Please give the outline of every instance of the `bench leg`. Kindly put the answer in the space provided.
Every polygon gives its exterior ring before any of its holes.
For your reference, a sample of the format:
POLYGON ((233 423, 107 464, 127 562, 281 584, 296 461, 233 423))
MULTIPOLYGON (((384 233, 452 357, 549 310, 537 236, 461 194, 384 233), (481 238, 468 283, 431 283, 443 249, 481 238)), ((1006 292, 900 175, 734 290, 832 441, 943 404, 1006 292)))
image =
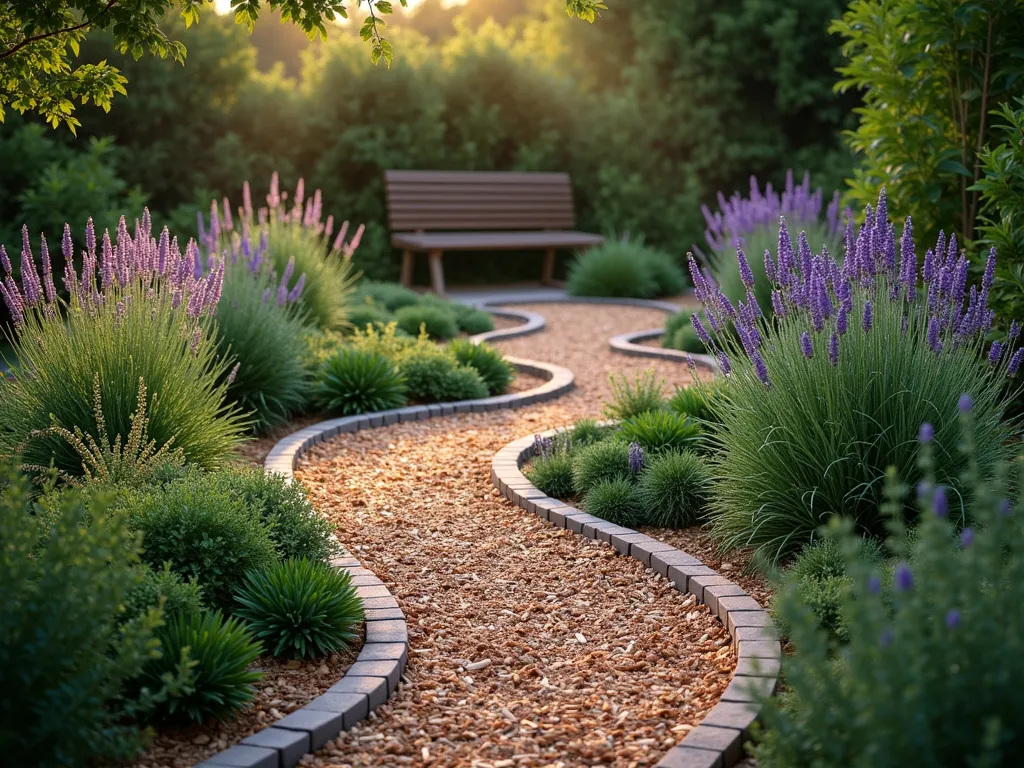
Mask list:
POLYGON ((556 249, 546 249, 542 275, 542 283, 545 285, 551 285, 554 281, 554 273, 556 257, 556 249))
POLYGON ((409 250, 403 250, 400 283, 407 288, 412 288, 414 257, 413 252, 409 250))
POLYGON ((429 266, 431 278, 431 285, 433 290, 437 295, 441 296, 445 295, 445 286, 442 262, 442 251, 436 250, 428 253, 429 266))

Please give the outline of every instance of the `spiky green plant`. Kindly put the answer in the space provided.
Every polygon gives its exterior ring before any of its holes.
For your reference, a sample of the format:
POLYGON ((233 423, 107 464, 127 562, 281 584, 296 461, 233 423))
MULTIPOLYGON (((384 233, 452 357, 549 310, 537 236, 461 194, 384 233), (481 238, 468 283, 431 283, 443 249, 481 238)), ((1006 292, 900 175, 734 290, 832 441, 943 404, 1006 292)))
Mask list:
POLYGON ((283 561, 264 570, 250 572, 245 582, 236 593, 236 601, 242 606, 234 612, 246 621, 255 635, 263 641, 275 656, 289 655, 297 658, 320 657, 344 650, 357 639, 364 616, 363 600, 358 596, 348 570, 335 568, 321 562, 305 559, 283 561))
POLYGON ((578 496, 585 497, 589 490, 601 482, 631 477, 628 444, 617 441, 602 441, 580 448, 573 453, 572 462, 573 487, 578 496))
POLYGON ((604 415, 610 419, 627 419, 645 412, 660 410, 665 406, 664 393, 665 382, 657 378, 653 368, 633 374, 632 380, 612 374, 609 377, 613 400, 604 404, 604 415))
POLYGON ((711 476, 709 469, 701 457, 689 451, 668 451, 652 457, 642 473, 637 485, 637 498, 645 520, 652 525, 669 528, 683 528, 698 521, 710 496, 711 476))
POLYGON ((423 330, 431 339, 448 340, 453 338, 458 334, 459 329, 455 314, 449 307, 430 303, 423 303, 403 307, 394 314, 399 329, 412 336, 418 336, 423 330))
POLYGON ((565 499, 570 498, 574 492, 574 488, 572 472, 572 459, 570 455, 564 452, 556 452, 548 457, 536 457, 524 473, 528 480, 536 487, 552 498, 565 499))
POLYGON ((625 526, 639 525, 643 511, 640 505, 634 484, 621 476, 610 480, 603 480, 592 486, 586 495, 585 508, 587 512, 610 522, 625 526))
POLYGON ((660 411, 647 411, 622 421, 619 427, 619 439, 627 443, 637 442, 646 452, 655 453, 670 451, 696 450, 702 444, 703 431, 699 424, 687 417, 672 411, 660 411))
POLYGON ((316 385, 317 397, 324 409, 331 413, 349 415, 398 408, 405 404, 407 393, 406 379, 395 367, 389 358, 375 352, 348 348, 343 349, 324 363, 318 373, 316 385))
POLYGON ((498 395, 504 393, 514 377, 514 367, 506 361, 503 354, 498 350, 486 344, 475 344, 463 338, 450 343, 449 348, 459 363, 470 367, 477 371, 485 383, 490 395, 498 395))
POLYGON ((254 684, 263 679, 263 672, 250 668, 262 651, 261 643, 253 637, 246 625, 236 618, 224 618, 219 611, 185 612, 169 618, 166 625, 157 630, 162 656, 147 663, 138 683, 153 687, 180 666, 188 667, 192 682, 155 705, 151 717, 158 719, 187 719, 200 724, 211 717, 223 721, 251 701, 255 694, 254 684))

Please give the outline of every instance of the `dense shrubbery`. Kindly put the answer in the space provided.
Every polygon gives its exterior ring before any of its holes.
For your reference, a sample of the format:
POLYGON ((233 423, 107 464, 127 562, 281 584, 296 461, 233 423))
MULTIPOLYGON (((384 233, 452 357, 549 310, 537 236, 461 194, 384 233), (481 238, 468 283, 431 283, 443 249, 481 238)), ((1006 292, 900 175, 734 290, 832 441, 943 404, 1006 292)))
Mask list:
POLYGON ((614 375, 609 376, 613 400, 605 403, 604 412, 609 419, 628 419, 649 412, 664 409, 664 381, 657 378, 652 369, 634 375, 631 380, 625 377, 618 377, 614 375))
POLYGON ((486 344, 475 344, 467 340, 456 340, 450 344, 449 348, 459 364, 467 366, 475 370, 483 380, 490 395, 497 395, 506 391, 514 376, 514 368, 506 361, 501 353, 486 344))
POLYGON ((164 486, 145 489, 125 495, 120 504, 131 510, 136 525, 144 536, 143 560, 156 569, 168 561, 175 572, 186 578, 196 577, 210 606, 227 609, 233 607, 232 591, 249 570, 266 567, 279 558, 271 537, 271 525, 263 519, 260 511, 249 507, 225 489, 218 488, 215 481, 202 474, 194 474, 172 481, 164 486))
POLYGON ((649 298, 677 295, 686 288, 686 277, 681 267, 669 254, 627 241, 609 241, 604 244, 581 253, 570 266, 566 287, 567 292, 574 296, 649 298))
MULTIPOLYGON (((1011 426, 1003 421, 1005 376, 1016 374, 1024 353, 1014 350, 1016 333, 983 348, 991 319, 986 304, 995 265, 993 253, 980 286, 967 287, 967 262, 952 238, 927 251, 922 271, 923 289, 916 284, 919 270, 908 219, 898 252, 883 197, 855 238, 850 232, 846 257, 841 265, 826 255, 813 256, 802 240, 797 253, 784 246, 770 262, 776 318, 772 325, 760 319, 753 299, 733 305, 692 266, 698 293, 712 326, 734 328, 733 334, 714 333, 712 343, 728 379, 729 408, 721 410, 714 437, 721 450, 715 460, 715 497, 711 507, 712 528, 727 546, 754 546, 771 558, 800 549, 830 515, 849 514, 863 531, 878 534, 882 523, 878 509, 885 468, 891 466, 910 481, 915 481, 913 444, 917 425, 928 420, 934 427, 938 478, 958 490, 964 460, 954 449, 961 437, 959 424, 950 413, 962 392, 969 391, 975 402, 979 465, 988 473, 1006 452, 1011 426)), ((965 511, 957 501, 955 514, 961 518, 965 511)))
POLYGON ((448 340, 454 338, 458 333, 459 329, 455 314, 445 307, 429 304, 419 304, 403 307, 395 313, 395 319, 400 329, 411 336, 418 336, 422 329, 430 338, 441 340, 448 340))
MULTIPOLYGON (((844 644, 837 648, 806 603, 800 581, 791 582, 780 596, 780 612, 786 620, 795 654, 785 659, 786 694, 781 701, 766 701, 764 741, 756 750, 759 764, 769 768, 803 765, 870 765, 884 768, 913 764, 942 766, 1014 764, 1024 749, 1024 734, 1017 726, 1016 713, 1024 703, 1024 668, 1016 651, 1024 634, 1024 613, 1005 607, 1019 603, 1024 582, 1024 538, 1021 527, 1022 505, 1014 500, 1006 465, 994 474, 1001 482, 984 476, 972 452, 977 448, 968 419, 964 420, 965 486, 973 491, 967 517, 973 524, 960 530, 947 505, 952 493, 933 472, 933 438, 922 445, 917 536, 907 540, 900 516, 906 489, 891 471, 886 482, 886 511, 894 515, 889 550, 897 561, 890 579, 875 557, 858 556, 859 547, 849 522, 839 534, 838 547, 849 585, 839 596, 836 613, 845 620, 844 644)), ((969 412, 971 403, 965 395, 964 410, 969 412)))
POLYGON ((141 580, 129 590, 124 599, 124 617, 128 619, 144 615, 149 609, 161 608, 165 618, 183 613, 196 613, 203 608, 202 588, 194 577, 186 581, 166 563, 162 569, 154 569, 145 565, 140 566, 141 580))
MULTIPOLYGON (((95 497, 90 501, 80 492, 65 493, 44 519, 34 519, 28 481, 5 469, 0 499, 0 589, 4 595, 0 620, 0 752, 11 765, 60 766, 101 761, 107 764, 132 757, 143 742, 137 729, 124 719, 125 711, 140 715, 141 704, 121 700, 124 686, 159 650, 154 634, 161 614, 148 606, 119 625, 118 615, 122 605, 140 585, 137 536, 129 530, 124 515, 107 509, 107 499, 95 497)), ((152 695, 157 695, 167 681, 155 680, 152 695)))
POLYGON ((485 398, 488 394, 488 388, 480 374, 473 368, 459 363, 449 351, 422 345, 401 356, 399 362, 399 369, 406 380, 410 399, 423 403, 446 402, 485 398))
POLYGON ((700 519, 710 495, 711 473, 701 457, 689 451, 669 451, 651 458, 640 477, 637 489, 637 500, 644 522, 660 527, 681 528, 694 524, 700 519))
POLYGON ((351 575, 347 570, 334 568, 320 561, 299 559, 282 562, 262 570, 252 571, 236 593, 236 600, 240 605, 234 613, 247 622, 251 630, 275 656, 290 655, 297 658, 322 656, 343 650, 356 639, 364 616, 363 603, 351 582, 351 575))
POLYGON ((659 410, 645 412, 625 420, 619 426, 619 437, 627 443, 638 443, 646 452, 655 453, 670 451, 696 450, 701 440, 702 430, 698 424, 685 416, 672 411, 659 410))
MULTIPOLYGON (((65 228, 62 250, 66 266, 63 275, 71 296, 65 301, 57 296, 54 269, 43 239, 40 275, 29 248, 27 229, 23 230, 22 287, 8 278, 0 291, 19 329, 14 348, 20 363, 8 385, 0 388, 0 451, 10 456, 19 451, 28 466, 48 466, 52 458, 57 469, 70 475, 82 475, 82 457, 65 438, 49 429, 53 425, 100 438, 94 410, 94 383, 97 379, 109 437, 127 441, 133 416, 141 409, 137 399, 141 379, 148 390, 148 435, 158 449, 172 442, 187 461, 211 468, 220 465, 240 441, 244 422, 225 401, 228 361, 218 358, 209 320, 220 298, 224 263, 216 263, 207 276, 195 277, 192 268, 199 258, 192 244, 182 253, 165 229, 158 240, 151 236, 148 212, 131 237, 123 219, 112 242, 88 225, 81 275, 74 270, 70 228, 65 228)), ((0 254, 0 262, 9 277, 12 266, 6 254, 0 254)))
POLYGON ((633 483, 625 477, 601 480, 590 487, 586 494, 585 507, 587 512, 610 522, 625 526, 638 525, 643 511, 639 505, 637 496, 633 483))
POLYGON ((573 487, 578 497, 584 498, 591 488, 602 482, 623 478, 629 478, 632 474, 630 470, 630 450, 628 445, 619 441, 605 440, 582 448, 574 452, 572 464, 573 487))

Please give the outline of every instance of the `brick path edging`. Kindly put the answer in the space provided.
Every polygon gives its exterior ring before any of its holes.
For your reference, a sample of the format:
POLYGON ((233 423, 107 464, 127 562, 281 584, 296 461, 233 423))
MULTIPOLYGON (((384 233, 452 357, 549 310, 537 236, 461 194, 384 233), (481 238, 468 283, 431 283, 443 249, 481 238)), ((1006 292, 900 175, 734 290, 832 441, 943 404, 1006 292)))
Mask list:
POLYGON ((653 347, 639 343, 659 337, 664 334, 664 328, 659 328, 622 334, 614 336, 610 339, 610 346, 613 351, 629 356, 653 358, 682 363, 686 363, 689 356, 697 365, 711 370, 717 373, 720 369, 717 360, 711 355, 695 353, 689 353, 674 349, 653 347))
MULTIPOLYGON (((631 556, 669 580, 679 591, 687 592, 706 605, 727 628, 737 652, 737 667, 733 678, 719 701, 696 727, 657 763, 656 768, 730 768, 743 758, 750 727, 759 715, 758 697, 775 693, 781 662, 781 645, 770 615, 741 588, 685 552, 632 529, 611 523, 548 496, 531 484, 520 469, 534 454, 535 439, 532 435, 513 441, 497 452, 492 460, 492 482, 508 500, 527 511, 536 514, 556 527, 570 530, 594 540, 609 543, 622 555, 631 556)), ((554 429, 540 434, 551 437, 564 430, 554 429)))
MULTIPOLYGON (((195 768, 288 768, 297 764, 303 755, 314 751, 364 719, 395 692, 408 660, 408 629, 404 614, 387 587, 355 558, 349 556, 332 559, 331 566, 348 570, 367 610, 365 642, 357 658, 340 680, 323 694, 278 721, 200 763, 195 768)), ((541 386, 522 392, 479 399, 408 407, 323 421, 286 436, 275 445, 264 462, 265 469, 293 480, 295 463, 316 444, 340 435, 394 424, 456 414, 518 408, 559 397, 574 388, 574 374, 566 367, 506 356, 517 370, 547 380, 541 386)), ((504 312, 517 317, 524 313, 504 312)), ((517 331, 520 327, 502 330, 517 331)))

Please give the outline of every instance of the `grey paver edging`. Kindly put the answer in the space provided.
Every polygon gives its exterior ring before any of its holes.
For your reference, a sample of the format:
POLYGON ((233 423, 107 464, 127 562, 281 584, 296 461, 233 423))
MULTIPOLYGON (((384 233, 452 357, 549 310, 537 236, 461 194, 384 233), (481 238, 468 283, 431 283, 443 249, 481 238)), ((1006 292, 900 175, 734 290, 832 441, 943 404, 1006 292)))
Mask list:
MULTIPOLYGON (((530 304, 553 303, 581 303, 606 304, 644 308, 662 311, 671 314, 681 311, 682 307, 669 302, 639 299, 583 297, 548 297, 518 300, 514 299, 503 300, 498 296, 475 303, 478 307, 498 316, 509 317, 524 320, 522 325, 507 329, 500 329, 474 336, 473 341, 493 341, 517 337, 539 332, 545 328, 546 322, 543 316, 534 312, 513 308, 517 303, 530 304)), ((650 347, 639 343, 663 335, 665 329, 659 328, 626 333, 614 336, 608 341, 612 351, 629 356, 654 358, 683 363, 687 363, 687 353, 679 350, 650 347)), ((717 373, 721 369, 712 355, 694 353, 689 355, 696 365, 717 373)))
MULTIPOLYGON (((494 455, 492 462, 492 481, 506 499, 527 511, 538 515, 556 527, 568 529, 592 539, 609 543, 622 555, 631 556, 669 580, 679 590, 694 595, 726 626, 737 652, 737 668, 733 679, 705 718, 657 763, 657 768, 730 768, 743 758, 743 745, 758 714, 757 695, 773 695, 777 684, 781 660, 781 647, 776 630, 769 614, 741 588, 685 552, 637 531, 608 522, 548 496, 531 484, 520 469, 534 454, 535 439, 532 435, 511 442, 494 455)), ((541 434, 549 437, 563 430, 555 429, 541 434)))
MULTIPOLYGON (((332 566, 349 570, 358 593, 363 597, 366 610, 366 634, 364 644, 356 660, 340 680, 323 694, 275 723, 198 764, 196 768, 284 768, 296 765, 304 754, 317 750, 344 730, 349 729, 387 701, 396 689, 408 659, 408 631, 405 617, 393 595, 377 577, 351 556, 332 560, 332 566)), ((570 370, 561 366, 529 360, 506 357, 519 371, 546 379, 544 385, 522 392, 473 400, 408 407, 323 421, 289 435, 275 445, 265 460, 265 469, 293 480, 296 461, 316 444, 340 435, 402 422, 424 420, 440 416, 516 408, 557 398, 574 388, 574 376, 570 370)))

